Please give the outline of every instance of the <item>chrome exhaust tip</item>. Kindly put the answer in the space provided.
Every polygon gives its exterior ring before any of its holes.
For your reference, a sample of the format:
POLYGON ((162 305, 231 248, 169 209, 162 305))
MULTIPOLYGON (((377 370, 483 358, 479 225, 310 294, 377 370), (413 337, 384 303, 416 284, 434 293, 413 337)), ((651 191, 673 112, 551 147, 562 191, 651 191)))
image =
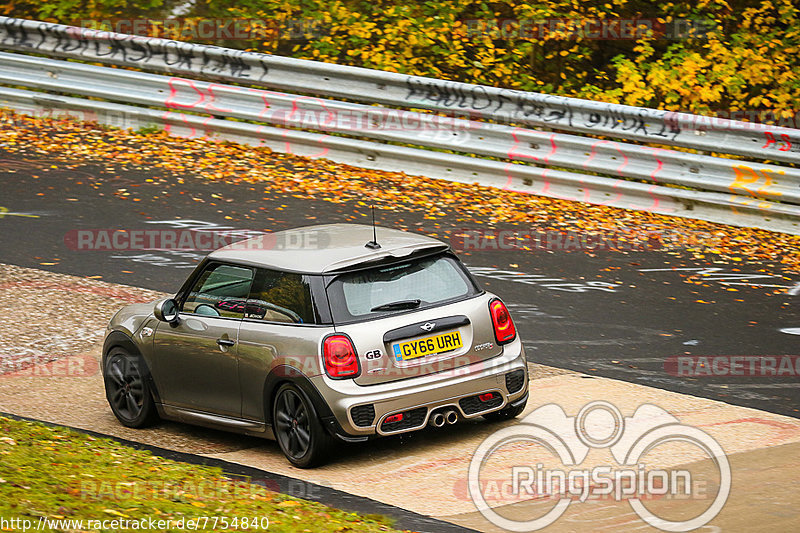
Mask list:
POLYGON ((450 410, 445 413, 445 419, 448 424, 455 424, 458 420, 458 415, 455 410, 450 410))
POLYGON ((441 428, 445 424, 446 420, 445 416, 441 413, 437 413, 432 416, 431 420, 431 424, 437 428, 441 428))

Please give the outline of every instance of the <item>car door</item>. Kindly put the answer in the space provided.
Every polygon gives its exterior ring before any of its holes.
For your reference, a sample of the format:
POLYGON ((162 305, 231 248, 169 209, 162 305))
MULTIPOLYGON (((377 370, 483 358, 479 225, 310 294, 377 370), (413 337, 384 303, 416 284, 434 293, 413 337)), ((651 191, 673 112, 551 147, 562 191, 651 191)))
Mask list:
POLYGON ((179 303, 180 311, 178 324, 159 323, 154 340, 155 352, 156 382, 164 404, 181 408, 233 417, 241 417, 241 393, 238 374, 238 343, 241 321, 255 271, 249 267, 213 262, 208 264, 179 303))
POLYGON ((311 277, 299 274, 258 268, 257 273, 246 308, 240 331, 239 342, 240 367, 239 372, 243 396, 242 409, 244 418, 262 420, 264 413, 264 383, 269 372, 279 366, 290 366, 309 378, 321 374, 318 354, 321 343, 326 334, 332 332, 332 327, 322 325, 314 306, 310 285, 311 277))

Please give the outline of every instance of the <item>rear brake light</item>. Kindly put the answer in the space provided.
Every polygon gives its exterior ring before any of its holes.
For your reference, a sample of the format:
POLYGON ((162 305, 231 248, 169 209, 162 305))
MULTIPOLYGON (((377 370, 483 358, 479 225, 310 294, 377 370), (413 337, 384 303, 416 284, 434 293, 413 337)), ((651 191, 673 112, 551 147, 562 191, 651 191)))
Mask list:
POLYGON ((491 400, 494 398, 494 394, 491 392, 483 394, 482 394, 478 397, 481 402, 486 402, 491 400))
POLYGON ((515 326, 506 307, 501 300, 495 299, 490 302, 489 307, 494 329, 495 337, 498 344, 504 344, 512 341, 516 335, 515 326))
POLYGON ((385 424, 400 422, 403 420, 403 413, 399 413, 397 414, 391 415, 387 417, 384 421, 385 424))
POLYGON ((338 379, 356 377, 360 374, 360 367, 354 346, 348 336, 342 335, 330 335, 323 340, 323 352, 325 368, 326 373, 332 378, 338 379))

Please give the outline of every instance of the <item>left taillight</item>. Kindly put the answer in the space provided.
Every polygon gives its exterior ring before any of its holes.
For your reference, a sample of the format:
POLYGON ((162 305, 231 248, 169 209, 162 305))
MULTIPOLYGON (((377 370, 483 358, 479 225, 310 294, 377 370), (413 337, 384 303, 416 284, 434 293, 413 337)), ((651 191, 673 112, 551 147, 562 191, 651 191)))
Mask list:
POLYGON ((496 340, 498 344, 503 344, 513 341, 516 335, 516 332, 514 324, 506 307, 500 299, 494 299, 489 303, 489 308, 494 330, 496 340))
POLYGON ((335 379, 351 378, 356 377, 360 374, 360 367, 357 355, 351 340, 348 336, 334 334, 325 338, 323 342, 323 351, 325 370, 328 376, 335 379))

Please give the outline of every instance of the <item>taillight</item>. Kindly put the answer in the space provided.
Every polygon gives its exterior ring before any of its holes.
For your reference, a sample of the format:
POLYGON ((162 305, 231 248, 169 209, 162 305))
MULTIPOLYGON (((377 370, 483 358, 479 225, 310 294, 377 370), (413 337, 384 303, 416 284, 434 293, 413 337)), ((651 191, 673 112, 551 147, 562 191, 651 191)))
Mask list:
POLYGON ((489 307, 494 329, 495 337, 498 344, 504 344, 512 341, 516 335, 515 326, 506 307, 501 300, 495 299, 490 302, 489 307))
POLYGON ((354 346, 348 336, 342 335, 330 335, 323 340, 323 353, 326 373, 332 378, 338 379, 356 377, 360 374, 360 367, 354 346))

